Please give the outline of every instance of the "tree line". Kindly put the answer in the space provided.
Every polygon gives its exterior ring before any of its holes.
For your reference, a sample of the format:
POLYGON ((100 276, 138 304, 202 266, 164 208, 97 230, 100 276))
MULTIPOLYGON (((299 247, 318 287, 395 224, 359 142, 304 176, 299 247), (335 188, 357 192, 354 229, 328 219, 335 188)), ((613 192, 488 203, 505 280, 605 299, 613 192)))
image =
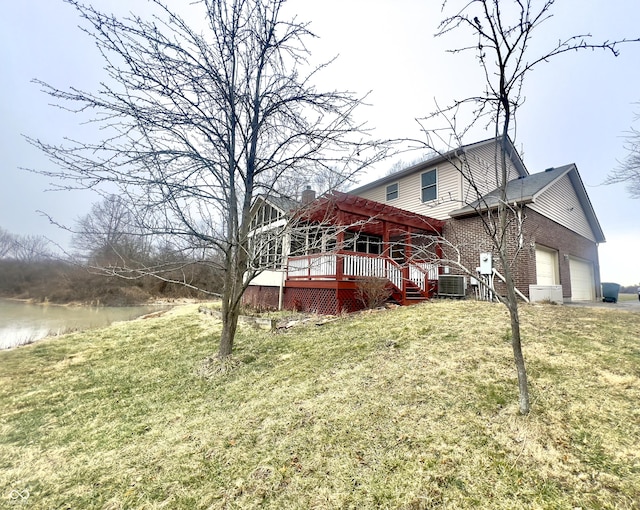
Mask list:
POLYGON ((71 249, 60 254, 51 248, 51 242, 43 236, 14 234, 0 227, 0 296, 41 302, 64 303, 78 303, 98 305, 131 305, 159 299, 200 298, 219 294, 222 289, 222 274, 217 254, 183 249, 169 238, 156 239, 148 238, 135 222, 124 200, 114 195, 108 195, 101 201, 93 205, 89 213, 78 219, 72 230, 71 249), (156 267, 155 275, 138 269, 156 267), (118 274, 118 270, 129 268, 130 276, 118 274))

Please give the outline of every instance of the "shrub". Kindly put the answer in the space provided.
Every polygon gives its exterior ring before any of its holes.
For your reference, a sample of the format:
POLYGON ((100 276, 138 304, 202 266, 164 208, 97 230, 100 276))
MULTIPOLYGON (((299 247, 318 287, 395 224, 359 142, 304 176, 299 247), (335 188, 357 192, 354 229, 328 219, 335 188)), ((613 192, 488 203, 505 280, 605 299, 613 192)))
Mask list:
POLYGON ((392 291, 387 279, 376 277, 365 277, 357 281, 356 288, 356 299, 362 303, 365 308, 371 309, 376 308, 385 303, 392 293, 392 291))

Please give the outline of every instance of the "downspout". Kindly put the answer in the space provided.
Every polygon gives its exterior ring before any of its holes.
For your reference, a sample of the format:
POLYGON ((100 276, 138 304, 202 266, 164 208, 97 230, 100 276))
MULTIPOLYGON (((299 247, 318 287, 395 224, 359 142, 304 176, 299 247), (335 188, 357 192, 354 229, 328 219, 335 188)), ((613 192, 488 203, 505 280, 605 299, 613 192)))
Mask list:
POLYGON ((285 270, 281 272, 281 280, 279 288, 278 306, 278 310, 281 311, 283 310, 284 292, 284 288, 286 269, 285 270))

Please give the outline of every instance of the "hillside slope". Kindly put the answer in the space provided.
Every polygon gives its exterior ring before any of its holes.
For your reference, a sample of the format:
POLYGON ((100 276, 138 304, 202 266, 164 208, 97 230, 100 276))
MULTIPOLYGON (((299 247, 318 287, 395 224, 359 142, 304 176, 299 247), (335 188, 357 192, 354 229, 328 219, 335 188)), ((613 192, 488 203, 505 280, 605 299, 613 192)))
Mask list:
POLYGON ((508 337, 508 317, 503 306, 488 303, 439 301, 416 306, 347 316, 321 326, 311 323, 274 334, 242 326, 233 359, 221 366, 207 361, 221 327, 217 320, 187 305, 161 316, 50 340, 0 354, 0 502, 38 509, 53 508, 303 508, 640 508, 640 352, 640 314, 605 309, 546 306, 522 306, 523 345, 531 382, 532 415, 518 417, 516 377, 508 337))

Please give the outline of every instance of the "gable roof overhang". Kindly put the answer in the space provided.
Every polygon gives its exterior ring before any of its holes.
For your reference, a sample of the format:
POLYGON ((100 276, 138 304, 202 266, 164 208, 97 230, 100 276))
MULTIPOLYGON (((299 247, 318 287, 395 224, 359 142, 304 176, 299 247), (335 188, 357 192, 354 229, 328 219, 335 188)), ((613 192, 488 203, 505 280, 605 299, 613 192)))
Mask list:
POLYGON ((253 215, 262 204, 267 204, 273 207, 283 214, 288 216, 293 211, 300 208, 300 203, 296 200, 281 196, 263 194, 256 196, 249 214, 253 215))
POLYGON ((445 221, 435 219, 351 194, 334 191, 315 200, 298 213, 298 219, 315 223, 324 223, 345 226, 353 225, 364 232, 381 234, 382 226, 385 222, 390 230, 400 231, 413 230, 432 234, 441 235, 445 221))
MULTIPOLYGON (((463 158, 472 151, 490 145, 500 142, 498 138, 491 138, 481 141, 466 145, 459 148, 436 154, 424 161, 397 172, 391 174, 359 187, 353 189, 348 192, 351 194, 359 194, 382 185, 393 183, 404 177, 427 169, 438 165, 445 162, 450 162, 453 164, 463 158)), ((528 176, 529 174, 511 140, 508 137, 507 142, 506 152, 520 176, 528 176)))
MULTIPOLYGON (((581 178, 575 164, 570 164, 559 167, 551 168, 544 171, 509 181, 506 192, 506 201, 510 204, 524 205, 535 202, 538 197, 567 174, 591 228, 597 243, 601 243, 606 241, 605 237, 581 178)), ((472 203, 449 213, 452 218, 458 218, 475 215, 498 207, 500 200, 500 190, 496 189, 472 203)))

